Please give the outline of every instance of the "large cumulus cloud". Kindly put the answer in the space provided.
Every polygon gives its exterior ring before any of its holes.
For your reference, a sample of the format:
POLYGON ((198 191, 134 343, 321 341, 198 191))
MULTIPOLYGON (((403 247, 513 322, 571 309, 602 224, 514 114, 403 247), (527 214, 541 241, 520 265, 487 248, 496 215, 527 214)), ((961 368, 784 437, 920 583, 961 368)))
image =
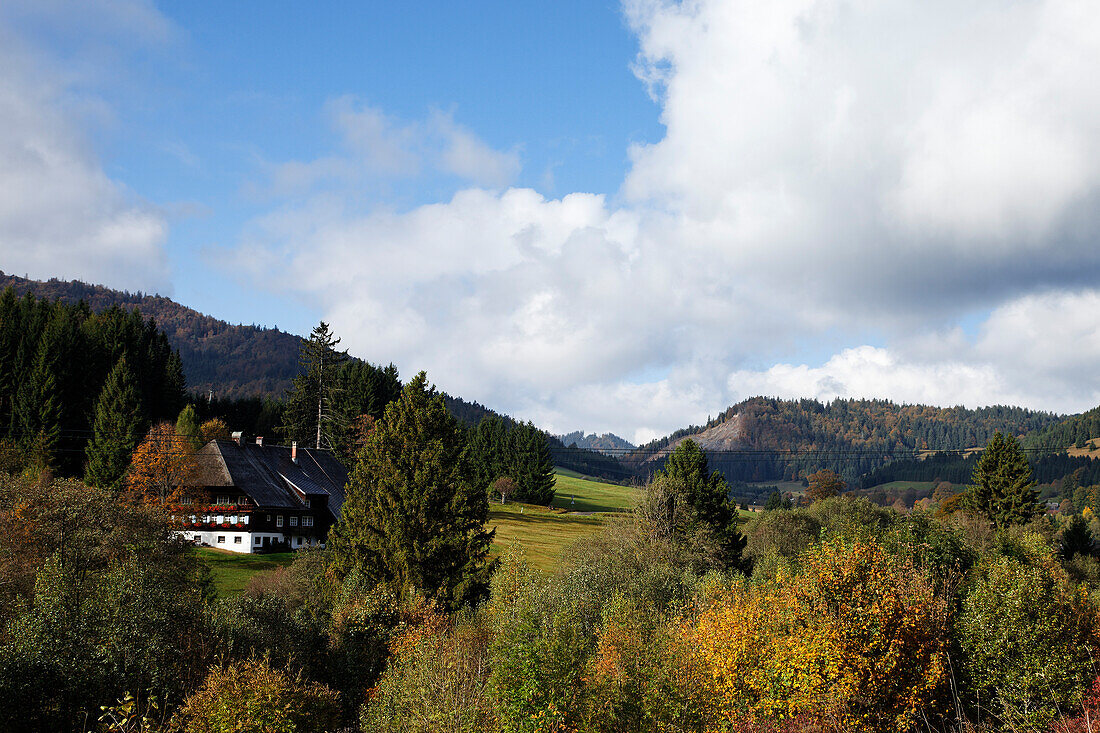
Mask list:
MULTIPOLYGON (((634 69, 656 99, 667 133, 653 144, 633 146, 623 188, 611 198, 580 192, 552 200, 530 190, 485 187, 460 190, 447 201, 405 210, 364 207, 332 187, 288 201, 250 226, 243 243, 244 263, 278 262, 283 284, 318 297, 353 351, 411 369, 426 368, 445 388, 557 429, 611 429, 638 440, 702 419, 740 397, 756 393, 873 396, 943 403, 1013 402, 1059 410, 1084 409, 1100 399, 1090 383, 1097 332, 1087 315, 1100 283, 1100 248, 1095 246, 1100 188, 1100 90, 1091 75, 1100 65, 1100 17, 1082 0, 955 3, 940 1, 779 0, 772 2, 630 0, 623 12, 640 45, 634 69)), ((464 129, 465 148, 498 165, 468 177, 484 186, 504 185, 516 171, 508 153, 495 152, 464 129)), ((337 153, 343 164, 366 165, 361 158, 337 153)), ((264 278, 273 275, 267 264, 253 264, 264 278)))

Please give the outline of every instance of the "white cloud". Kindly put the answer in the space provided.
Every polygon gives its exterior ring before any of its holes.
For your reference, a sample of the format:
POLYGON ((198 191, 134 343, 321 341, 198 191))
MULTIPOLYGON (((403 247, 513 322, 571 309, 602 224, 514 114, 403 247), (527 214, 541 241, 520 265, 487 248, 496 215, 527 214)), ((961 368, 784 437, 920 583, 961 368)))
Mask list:
MULTIPOLYGON (((11 273, 36 277, 77 277, 122 288, 170 291, 164 245, 167 227, 163 214, 128 191, 121 183, 107 176, 73 109, 102 107, 99 101, 74 93, 67 80, 50 68, 6 28, 0 15, 0 150, 0 268, 11 273)), ((143 4, 116 7, 127 27, 153 30, 160 27, 143 4)), ((7 14, 32 13, 18 4, 7 8, 7 14)), ((60 11, 47 4, 33 10, 46 15, 60 11)))
MULTIPOLYGON (((659 102, 666 135, 655 144, 634 146, 617 206, 589 193, 547 199, 529 190, 459 190, 449 201, 402 211, 357 206, 351 191, 315 191, 255 222, 245 237, 248 246, 287 263, 285 285, 315 295, 352 350, 374 360, 395 359, 405 372, 424 368, 447 389, 556 429, 612 430, 636 440, 704 419, 736 399, 759 392, 798 396, 864 395, 944 404, 1010 402, 1061 410, 1082 409, 1100 399, 1089 383, 1091 350, 1066 356, 1097 337, 1086 316, 1100 267, 1094 236, 1100 225, 1100 88, 1092 78, 1100 63, 1100 18, 1084 0, 1028 0, 1016 4, 846 0, 779 0, 773 2, 630 0, 624 12, 641 45, 636 70, 659 102), (973 340, 950 327, 975 309, 993 313, 973 340), (836 354, 818 366, 806 365, 806 352, 836 354)), ((370 154, 333 156, 339 165, 370 159, 380 169, 417 175, 426 167, 498 189, 519 171, 518 155, 491 150, 444 114, 402 124, 352 100, 345 146, 370 154)))
POLYGON ((278 196, 288 196, 310 191, 320 186, 334 183, 345 186, 356 186, 363 182, 412 179, 431 173, 453 176, 464 184, 500 188, 513 182, 522 168, 517 150, 501 151, 494 149, 454 119, 453 115, 435 109, 422 121, 402 121, 349 95, 328 101, 324 113, 339 137, 339 150, 332 154, 308 161, 290 161, 270 166, 268 192, 278 196))

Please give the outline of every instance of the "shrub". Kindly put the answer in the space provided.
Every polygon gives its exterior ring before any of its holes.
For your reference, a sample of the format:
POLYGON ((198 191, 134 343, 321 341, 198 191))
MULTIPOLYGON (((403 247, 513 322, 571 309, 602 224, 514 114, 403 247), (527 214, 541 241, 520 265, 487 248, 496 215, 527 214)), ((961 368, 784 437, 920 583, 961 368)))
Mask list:
POLYGON ((1091 658, 1093 650, 1092 637, 1095 627, 1095 613, 1083 588, 1072 585, 1052 553, 1037 536, 1030 546, 1030 556, 993 555, 980 565, 964 601, 956 632, 974 706, 983 705, 1014 725, 1042 728, 1053 721, 1059 708, 1076 707, 1093 673, 1091 658))
POLYGON ((286 672, 273 669, 264 662, 254 660, 231 664, 225 668, 215 668, 210 672, 201 688, 187 699, 178 716, 184 732, 193 733, 303 733, 331 731, 337 728, 339 712, 338 693, 320 684, 303 681, 300 676, 293 676, 286 672))
POLYGON ((489 639, 487 630, 474 619, 468 618, 453 625, 441 616, 429 616, 417 625, 407 629, 395 639, 389 665, 376 687, 369 691, 367 701, 360 710, 361 730, 375 732, 428 733, 444 730, 453 733, 479 733, 491 729, 494 713, 485 691, 489 670, 488 649, 489 639))
POLYGON ((700 615, 691 633, 692 647, 711 672, 721 715, 728 720, 744 720, 747 714, 766 720, 802 716, 830 718, 843 730, 889 731, 912 729, 924 715, 938 712, 947 674, 948 606, 923 577, 872 540, 843 541, 835 539, 812 547, 800 559, 801 570, 795 575, 779 575, 773 582, 734 586, 700 615))

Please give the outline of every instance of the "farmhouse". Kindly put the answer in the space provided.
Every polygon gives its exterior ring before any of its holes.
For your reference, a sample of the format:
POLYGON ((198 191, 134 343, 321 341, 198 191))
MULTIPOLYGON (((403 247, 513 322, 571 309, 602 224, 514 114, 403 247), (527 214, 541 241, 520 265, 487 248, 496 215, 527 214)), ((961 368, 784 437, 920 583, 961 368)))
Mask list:
POLYGON ((263 552, 274 549, 295 549, 324 543, 329 529, 339 516, 344 499, 347 470, 330 452, 287 446, 263 445, 263 437, 247 444, 235 433, 233 440, 214 439, 198 451, 196 470, 183 491, 176 519, 181 522, 184 537, 197 543, 241 553, 263 552))

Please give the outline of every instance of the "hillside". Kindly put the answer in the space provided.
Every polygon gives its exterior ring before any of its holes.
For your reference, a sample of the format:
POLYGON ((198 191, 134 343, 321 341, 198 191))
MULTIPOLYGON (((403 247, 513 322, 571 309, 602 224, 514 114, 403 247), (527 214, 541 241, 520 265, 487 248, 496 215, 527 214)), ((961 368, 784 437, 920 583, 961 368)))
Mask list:
POLYGON ((206 394, 211 390, 220 397, 272 396, 282 398, 298 370, 299 336, 271 328, 231 324, 206 315, 161 296, 115 290, 78 281, 47 280, 38 282, 0 272, 0 292, 11 285, 19 296, 29 291, 36 296, 68 303, 83 301, 98 314, 114 304, 127 309, 138 309, 146 318, 151 317, 166 335, 171 346, 180 353, 189 390, 206 394))
POLYGON ((564 446, 571 446, 575 445, 579 448, 614 455, 632 450, 637 446, 612 433, 605 433, 601 435, 591 434, 586 434, 582 431, 575 431, 567 434, 556 436, 564 446))
POLYGON ((729 481, 766 481, 798 478, 820 468, 831 468, 851 480, 888 462, 920 451, 954 449, 984 445, 997 429, 1020 437, 1060 423, 1061 416, 1014 407, 998 406, 970 410, 962 407, 943 408, 918 405, 900 405, 887 400, 835 400, 827 404, 812 399, 790 400, 756 397, 734 405, 704 426, 693 426, 648 444, 624 456, 623 463, 644 477, 658 468, 679 442, 690 437, 709 452, 712 467, 722 470, 729 481))
POLYGON ((1023 441, 1025 447, 1036 450, 1060 450, 1072 447, 1082 450, 1090 439, 1100 437, 1100 406, 1083 413, 1067 417, 1026 436, 1023 441))

